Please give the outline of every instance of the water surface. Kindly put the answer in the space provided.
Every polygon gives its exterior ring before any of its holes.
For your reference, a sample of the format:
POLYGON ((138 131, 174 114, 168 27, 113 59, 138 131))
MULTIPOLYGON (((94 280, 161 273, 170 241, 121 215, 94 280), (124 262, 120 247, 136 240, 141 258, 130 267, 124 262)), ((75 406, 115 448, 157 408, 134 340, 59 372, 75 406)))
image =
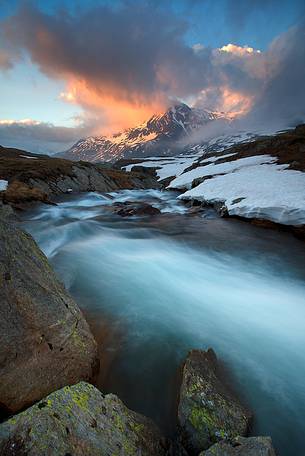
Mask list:
POLYGON ((175 193, 151 191, 125 191, 103 195, 94 193, 66 197, 56 206, 42 206, 27 215, 24 225, 33 235, 53 264, 58 275, 82 308, 100 345, 101 367, 99 386, 103 391, 117 393, 128 406, 151 417, 170 435, 173 431, 178 369, 189 349, 213 347, 220 358, 230 370, 234 384, 242 399, 255 413, 253 434, 271 435, 280 456, 302 456, 305 442, 305 263, 305 244, 288 234, 254 227, 244 222, 219 218, 211 209, 199 215, 189 215, 182 203, 177 202, 175 193), (110 207, 114 201, 147 201, 161 210, 161 214, 153 217, 125 218, 113 214, 110 207))

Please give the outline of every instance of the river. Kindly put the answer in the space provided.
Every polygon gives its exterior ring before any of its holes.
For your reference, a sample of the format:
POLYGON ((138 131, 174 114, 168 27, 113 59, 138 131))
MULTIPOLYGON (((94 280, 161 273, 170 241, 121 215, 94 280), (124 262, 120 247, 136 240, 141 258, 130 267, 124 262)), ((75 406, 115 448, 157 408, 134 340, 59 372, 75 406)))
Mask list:
POLYGON ((182 203, 176 201, 176 193, 153 190, 128 190, 104 195, 93 193, 62 197, 57 206, 41 206, 27 213, 22 224, 34 237, 53 265, 57 273, 86 315, 100 348, 101 370, 98 385, 103 391, 116 393, 131 408, 152 417, 169 436, 173 433, 179 366, 190 349, 212 347, 230 372, 232 381, 241 398, 255 414, 253 434, 271 435, 280 456, 302 456, 304 452, 305 423, 305 244, 289 234, 255 227, 245 222, 220 218, 211 208, 193 216, 182 203), (161 215, 123 218, 111 212, 112 202, 123 202, 128 200, 148 202, 161 210, 161 215))

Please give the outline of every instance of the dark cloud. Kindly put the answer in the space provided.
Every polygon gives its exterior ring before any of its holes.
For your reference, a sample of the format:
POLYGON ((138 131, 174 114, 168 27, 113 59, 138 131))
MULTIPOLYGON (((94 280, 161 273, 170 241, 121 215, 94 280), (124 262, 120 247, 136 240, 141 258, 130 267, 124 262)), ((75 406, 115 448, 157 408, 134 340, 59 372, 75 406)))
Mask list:
POLYGON ((79 128, 72 128, 55 126, 49 123, 37 122, 29 120, 17 121, 6 121, 2 120, 0 123, 0 145, 8 147, 14 147, 28 150, 35 153, 52 153, 65 150, 81 137, 87 136, 90 131, 90 129, 83 126, 79 128))
POLYGON ((28 52, 33 60, 48 77, 66 79, 75 90, 77 100, 87 109, 99 95, 102 103, 110 97, 117 100, 125 100, 136 105, 147 104, 156 99, 165 103, 168 98, 185 98, 198 95, 203 89, 213 87, 218 88, 224 84, 236 90, 254 91, 258 84, 257 78, 252 76, 245 65, 241 65, 241 56, 227 55, 226 59, 218 57, 212 49, 203 46, 199 51, 185 44, 184 37, 189 25, 181 17, 174 14, 172 8, 160 7, 153 2, 144 2, 135 8, 134 2, 129 1, 114 9, 105 5, 82 11, 74 15, 65 10, 49 15, 41 11, 34 6, 25 5, 13 16, 3 22, 3 36, 19 57, 21 50, 28 52))
MULTIPOLYGON (((80 9, 77 13, 62 9, 51 14, 43 12, 33 4, 26 3, 12 16, 1 21, 2 39, 6 52, 2 58, 2 66, 10 66, 13 58, 18 59, 26 52, 47 76, 67 81, 67 94, 63 94, 63 99, 81 104, 87 112, 100 108, 104 119, 106 110, 113 104, 112 111, 120 111, 120 104, 129 104, 137 109, 143 105, 148 105, 157 99, 163 105, 176 98, 185 100, 196 99, 208 104, 208 108, 230 109, 230 101, 243 109, 254 101, 253 118, 295 118, 303 115, 305 103, 304 96, 305 48, 304 23, 293 28, 273 42, 268 50, 260 53, 237 46, 220 50, 203 46, 189 47, 184 39, 189 26, 186 20, 174 13, 173 2, 169 2, 169 6, 159 1, 135 2, 131 0, 118 3, 115 8, 109 4, 80 9)), ((255 0, 248 2, 237 0, 223 0, 226 7, 224 14, 231 14, 232 23, 236 24, 248 15, 274 7, 274 0, 255 0)), ((195 11, 199 3, 195 0, 190 3, 185 0, 185 4, 190 4, 195 11)))
POLYGON ((43 72, 52 77, 64 78, 71 77, 85 81, 89 86, 102 94, 133 100, 148 98, 160 91, 166 93, 174 87, 179 96, 191 91, 196 92, 208 75, 206 64, 182 41, 187 25, 183 20, 158 8, 153 8, 144 3, 136 8, 127 4, 115 9, 107 6, 100 6, 73 16, 67 11, 62 10, 56 14, 48 15, 42 12, 32 5, 23 6, 18 13, 3 23, 3 33, 9 43, 18 51, 22 48, 29 52, 33 61, 38 64, 43 72))
POLYGON ((255 104, 249 116, 249 120, 268 124, 273 123, 280 126, 294 125, 305 121, 305 23, 300 24, 300 25, 293 27, 287 32, 276 39, 271 45, 267 53, 267 60, 274 63, 271 74, 263 88, 257 95, 255 104))

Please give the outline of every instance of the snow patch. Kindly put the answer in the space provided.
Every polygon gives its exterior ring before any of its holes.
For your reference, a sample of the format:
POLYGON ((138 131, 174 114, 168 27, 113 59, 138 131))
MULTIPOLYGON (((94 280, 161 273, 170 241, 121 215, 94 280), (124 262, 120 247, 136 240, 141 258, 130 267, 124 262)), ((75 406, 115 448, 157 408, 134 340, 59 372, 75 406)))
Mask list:
POLYGON ((134 166, 139 166, 157 168, 156 171, 158 178, 158 180, 162 180, 171 177, 179 176, 186 169, 190 166, 199 158, 198 154, 196 155, 193 154, 188 156, 169 157, 165 159, 164 157, 156 157, 156 160, 147 160, 140 163, 132 164, 122 167, 127 171, 131 171, 134 166))
POLYGON ((226 205, 229 215, 235 215, 250 218, 255 218, 264 219, 286 225, 305 225, 305 173, 298 171, 286 169, 290 165, 264 164, 252 164, 254 165, 241 168, 224 175, 219 175, 205 181, 193 189, 179 196, 179 199, 194 199, 211 203, 222 202, 226 205))
MULTIPOLYGON (((208 176, 213 176, 219 174, 223 174, 232 172, 244 167, 256 165, 266 163, 271 163, 275 162, 278 158, 268 155, 260 155, 256 156, 248 157, 235 160, 218 164, 212 163, 204 166, 200 166, 182 174, 172 181, 168 187, 168 188, 175 189, 184 188, 191 189, 192 185, 194 179, 196 179, 208 176)), ((223 158, 229 155, 227 153, 226 155, 215 157, 215 160, 223 158)), ((208 159, 208 161, 213 161, 214 157, 208 159)))
POLYGON ((5 191, 7 189, 8 185, 8 181, 6 180, 0 180, 0 191, 5 191))

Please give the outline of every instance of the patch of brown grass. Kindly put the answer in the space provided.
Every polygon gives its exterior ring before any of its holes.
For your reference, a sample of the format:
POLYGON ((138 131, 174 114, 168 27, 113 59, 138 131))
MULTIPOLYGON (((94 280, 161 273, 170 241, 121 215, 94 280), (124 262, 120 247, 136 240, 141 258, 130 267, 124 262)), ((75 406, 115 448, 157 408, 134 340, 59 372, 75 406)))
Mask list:
POLYGON ((32 188, 23 182, 17 181, 19 180, 15 180, 11 183, 10 183, 6 191, 2 192, 1 191, 1 195, 3 202, 15 205, 26 203, 34 201, 49 202, 48 199, 47 194, 43 192, 37 188, 32 188))

